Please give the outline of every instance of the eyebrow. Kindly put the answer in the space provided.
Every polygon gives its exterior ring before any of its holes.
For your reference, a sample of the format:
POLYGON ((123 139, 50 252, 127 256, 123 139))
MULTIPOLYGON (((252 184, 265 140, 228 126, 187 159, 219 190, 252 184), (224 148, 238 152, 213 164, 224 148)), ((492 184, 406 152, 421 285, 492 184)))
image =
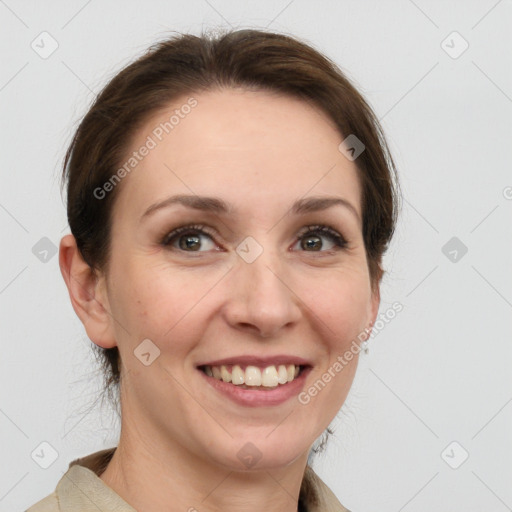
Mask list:
MULTIPOLYGON (((149 217, 157 211, 178 204, 196 210, 218 214, 226 215, 236 213, 233 207, 220 198, 194 195, 173 195, 148 207, 142 215, 140 221, 149 217)), ((358 212, 352 204, 344 198, 327 196, 312 196, 295 201, 291 208, 291 212, 296 215, 301 215, 313 212, 322 211, 335 206, 342 206, 349 210, 360 221, 358 212)))

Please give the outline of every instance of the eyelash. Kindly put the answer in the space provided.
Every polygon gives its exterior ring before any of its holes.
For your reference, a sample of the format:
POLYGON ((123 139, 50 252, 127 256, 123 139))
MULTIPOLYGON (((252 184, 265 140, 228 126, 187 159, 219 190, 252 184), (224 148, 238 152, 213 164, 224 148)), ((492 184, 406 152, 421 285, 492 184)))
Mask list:
MULTIPOLYGON (((329 238, 337 246, 336 248, 324 251, 303 251, 306 252, 330 252, 345 249, 348 244, 344 237, 339 232, 327 225, 309 225, 311 226, 306 226, 299 232, 296 241, 300 241, 305 235, 320 234, 329 238)), ((189 225, 180 227, 165 235, 160 244, 167 247, 182 234, 201 234, 206 235, 213 239, 215 235, 204 225, 189 225)), ((203 252, 201 251, 182 251, 185 252, 203 252)))

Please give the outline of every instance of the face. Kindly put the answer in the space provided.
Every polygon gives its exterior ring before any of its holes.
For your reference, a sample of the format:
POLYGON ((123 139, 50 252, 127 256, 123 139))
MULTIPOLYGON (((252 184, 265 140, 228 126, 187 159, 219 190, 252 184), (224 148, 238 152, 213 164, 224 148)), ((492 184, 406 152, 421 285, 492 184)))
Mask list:
POLYGON ((313 442, 334 418, 347 396, 357 365, 357 350, 351 362, 342 357, 377 314, 378 297, 372 294, 362 234, 361 190, 355 165, 337 149, 343 139, 327 116, 303 101, 265 92, 226 90, 193 95, 197 103, 160 141, 153 131, 187 101, 186 97, 149 119, 132 140, 132 153, 152 139, 157 143, 123 180, 113 212, 111 266, 105 285, 109 315, 103 338, 94 340, 104 347, 118 345, 122 361, 122 415, 154 450, 171 445, 201 460, 240 470, 247 454, 258 457, 258 468, 281 467, 307 454, 313 442), (341 199, 328 205, 310 198, 341 199), (165 201, 174 196, 188 196, 182 201, 165 201))

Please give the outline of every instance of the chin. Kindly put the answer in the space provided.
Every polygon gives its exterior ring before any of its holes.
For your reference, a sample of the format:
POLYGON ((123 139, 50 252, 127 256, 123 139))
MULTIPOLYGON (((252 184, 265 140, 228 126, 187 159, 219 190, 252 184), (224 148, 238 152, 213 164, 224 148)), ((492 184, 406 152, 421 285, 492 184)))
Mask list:
POLYGON ((285 435, 277 429, 271 434, 271 430, 252 436, 247 433, 229 440, 224 443, 216 443, 209 447, 210 457, 220 465, 231 471, 271 470, 287 467, 302 456, 306 462, 309 451, 314 439, 310 442, 296 430, 293 435, 285 435))

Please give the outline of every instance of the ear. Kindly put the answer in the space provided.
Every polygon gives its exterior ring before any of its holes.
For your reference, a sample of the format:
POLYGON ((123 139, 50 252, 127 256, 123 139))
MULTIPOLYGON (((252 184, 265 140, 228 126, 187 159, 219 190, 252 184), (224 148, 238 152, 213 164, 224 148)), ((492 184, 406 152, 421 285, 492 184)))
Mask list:
POLYGON ((368 338, 370 335, 376 320, 380 305, 380 285, 384 272, 382 269, 379 260, 378 267, 379 271, 378 276, 377 283, 375 286, 371 286, 371 292, 370 309, 369 313, 370 317, 368 323, 366 327, 368 327, 368 324, 370 324, 368 338))
POLYGON ((83 324, 89 338, 97 345, 103 348, 111 348, 117 345, 114 335, 113 322, 106 291, 106 277, 102 275, 98 276, 83 259, 80 254, 73 234, 67 234, 61 240, 59 250, 59 263, 61 272, 67 287, 73 308, 83 324))
POLYGON ((371 302, 371 316, 370 320, 371 324, 370 330, 370 334, 377 317, 378 312, 380 305, 380 287, 378 286, 372 291, 371 302))

